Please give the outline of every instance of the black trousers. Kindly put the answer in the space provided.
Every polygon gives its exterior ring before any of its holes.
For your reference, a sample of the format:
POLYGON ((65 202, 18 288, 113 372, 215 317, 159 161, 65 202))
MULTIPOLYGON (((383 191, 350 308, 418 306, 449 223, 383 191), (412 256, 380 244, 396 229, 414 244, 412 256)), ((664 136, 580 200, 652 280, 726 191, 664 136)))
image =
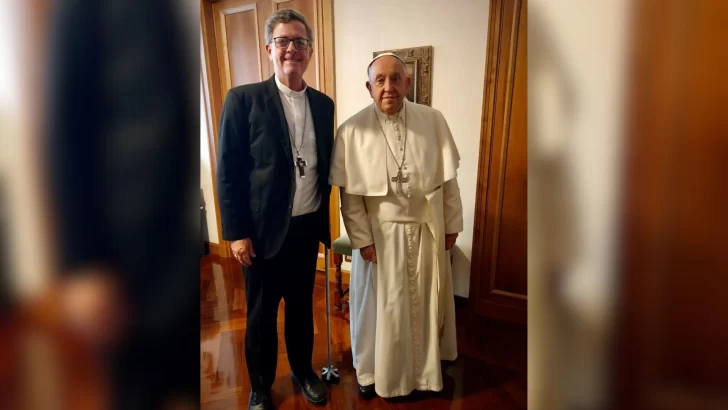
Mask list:
POLYGON ((312 357, 314 341, 313 324, 313 293, 319 240, 315 237, 317 217, 313 213, 292 218, 288 233, 280 252, 271 259, 254 258, 249 268, 244 268, 247 303, 247 323, 245 341, 245 353, 252 390, 262 392, 269 391, 275 379, 278 353, 277 317, 279 303, 283 298, 285 305, 285 340, 289 363, 293 374, 302 375, 312 370, 312 357))

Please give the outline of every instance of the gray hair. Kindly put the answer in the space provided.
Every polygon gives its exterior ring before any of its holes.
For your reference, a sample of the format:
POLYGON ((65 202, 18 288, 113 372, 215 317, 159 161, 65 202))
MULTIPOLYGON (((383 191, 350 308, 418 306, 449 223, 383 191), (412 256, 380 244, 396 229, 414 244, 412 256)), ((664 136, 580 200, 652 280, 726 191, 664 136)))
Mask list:
POLYGON ((313 43, 313 33, 304 16, 298 12, 292 9, 281 9, 272 14, 266 21, 265 26, 265 36, 266 44, 270 44, 273 40, 273 31, 280 23, 288 23, 292 21, 299 21, 305 26, 310 43, 313 43))

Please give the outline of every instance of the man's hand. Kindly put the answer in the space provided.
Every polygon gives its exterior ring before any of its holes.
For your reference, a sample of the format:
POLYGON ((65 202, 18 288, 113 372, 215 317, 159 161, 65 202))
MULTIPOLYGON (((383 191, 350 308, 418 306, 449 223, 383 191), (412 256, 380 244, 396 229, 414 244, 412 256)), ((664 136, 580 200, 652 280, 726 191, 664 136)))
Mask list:
POLYGON ((453 234, 446 234, 445 237, 445 247, 446 251, 449 251, 454 245, 458 236, 458 232, 453 234))
POLYGON ((360 253, 362 258, 366 261, 369 262, 377 263, 376 250, 373 244, 360 249, 360 253))
POLYGON ((233 241, 231 244, 231 248, 234 258, 245 267, 250 267, 252 264, 252 258, 256 257, 255 250, 254 252, 252 241, 250 238, 247 238, 239 240, 233 241))
POLYGON ((77 269, 75 274, 64 284, 61 296, 61 307, 64 322, 73 333, 79 336, 89 345, 99 347, 108 347, 121 339, 126 327, 128 318, 125 304, 122 299, 120 285, 116 279, 117 275, 111 268, 99 266, 85 266, 77 269))

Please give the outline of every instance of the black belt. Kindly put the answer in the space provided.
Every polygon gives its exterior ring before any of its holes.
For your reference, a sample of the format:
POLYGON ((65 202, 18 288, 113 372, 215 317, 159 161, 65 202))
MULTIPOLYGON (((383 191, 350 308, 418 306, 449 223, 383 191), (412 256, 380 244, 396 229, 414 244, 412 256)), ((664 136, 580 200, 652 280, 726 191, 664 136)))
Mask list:
POLYGON ((317 216, 318 211, 315 211, 305 214, 291 217, 291 224, 299 224, 304 223, 312 219, 316 216, 317 216))

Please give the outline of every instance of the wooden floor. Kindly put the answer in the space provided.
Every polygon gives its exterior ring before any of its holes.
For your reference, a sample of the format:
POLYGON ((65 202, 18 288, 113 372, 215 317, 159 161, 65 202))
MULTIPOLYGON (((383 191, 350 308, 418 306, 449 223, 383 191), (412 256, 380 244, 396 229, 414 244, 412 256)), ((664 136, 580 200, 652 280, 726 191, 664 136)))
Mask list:
MULTIPOLYGON (((341 376, 341 383, 329 387, 329 400, 325 406, 315 406, 307 402, 291 379, 283 337, 283 303, 281 303, 278 322, 279 338, 277 377, 272 390, 274 404, 280 409, 483 409, 526 409, 526 329, 486 321, 469 316, 465 307, 457 307, 459 359, 444 365, 444 390, 438 393, 413 393, 410 397, 386 400, 378 397, 368 401, 359 399, 350 346, 349 328, 347 314, 332 314, 332 359, 341 376)), ((207 255, 201 262, 201 391, 202 409, 246 409, 250 390, 244 354, 246 315, 244 282, 240 266, 234 261, 207 255)), ((325 298, 323 274, 315 286, 314 307, 315 345, 313 359, 314 368, 318 373, 327 364, 325 298)))

